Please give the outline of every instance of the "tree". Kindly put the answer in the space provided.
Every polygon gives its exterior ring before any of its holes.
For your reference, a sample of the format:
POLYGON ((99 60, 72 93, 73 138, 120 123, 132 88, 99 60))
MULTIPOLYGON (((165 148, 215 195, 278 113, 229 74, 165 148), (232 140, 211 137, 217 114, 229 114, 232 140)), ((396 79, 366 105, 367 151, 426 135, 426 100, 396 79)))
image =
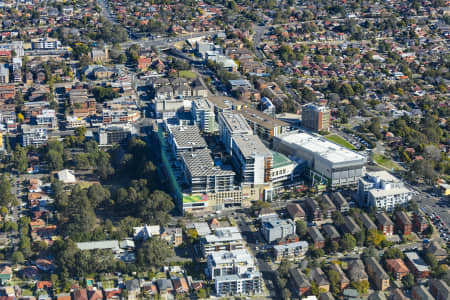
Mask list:
POLYGON ((364 281, 356 282, 352 282, 351 286, 352 285, 357 290, 359 294, 363 295, 367 294, 369 287, 369 282, 366 280, 362 280, 364 281))
POLYGON ((433 254, 430 253, 426 253, 424 257, 425 262, 430 266, 433 270, 437 268, 438 264, 438 262, 436 258, 433 254))
POLYGON ((167 263, 167 259, 174 255, 173 249, 167 244, 167 242, 158 238, 151 238, 144 242, 142 246, 138 251, 137 256, 137 263, 142 267, 156 269, 163 266, 167 263))
POLYGON ((398 259, 398 258, 402 259, 404 258, 404 254, 403 253, 400 249, 392 247, 393 248, 386 249, 384 252, 383 258, 386 260, 387 259, 398 259))
POLYGON ((360 247, 364 246, 365 242, 365 232, 366 231, 363 230, 359 231, 359 232, 355 234, 356 242, 357 240, 357 245, 360 247))
POLYGON ((64 164, 63 157, 63 153, 58 152, 54 150, 50 150, 47 154, 49 168, 52 170, 59 170, 63 168, 64 164))
POLYGON ((367 243, 369 246, 372 245, 378 248, 385 239, 385 236, 380 232, 376 229, 369 229, 368 232, 367 239, 367 243))
POLYGON ((15 265, 16 264, 23 264, 25 262, 25 258, 22 252, 18 251, 16 251, 13 253, 11 258, 15 265))
POLYGON ((279 269, 278 267, 278 272, 280 276, 280 277, 285 278, 289 277, 288 276, 288 272, 292 265, 288 260, 284 259, 283 259, 280 264, 279 269))
POLYGON ((17 205, 17 200, 15 196, 12 192, 12 189, 10 181, 11 180, 8 174, 7 173, 3 173, 0 177, 0 206, 8 207, 17 205))
POLYGON ((301 220, 300 220, 296 222, 296 232, 299 237, 302 238, 306 235, 307 231, 307 225, 305 221, 301 220))
POLYGON ((332 213, 332 218, 336 226, 342 226, 345 222, 345 221, 341 212, 337 210, 332 213))
POLYGON ((408 289, 412 288, 415 284, 415 280, 414 276, 410 273, 407 274, 407 275, 402 278, 402 283, 405 288, 408 289))
POLYGON ((79 169, 87 169, 91 168, 89 159, 88 154, 84 153, 79 153, 74 156, 74 160, 75 166, 79 169))
POLYGON ((110 193, 108 189, 97 183, 92 185, 88 188, 87 194, 89 199, 90 199, 92 207, 95 208, 102 202, 110 198, 110 193))
POLYGON ((28 258, 32 256, 31 244, 30 239, 28 236, 22 236, 19 243, 19 248, 23 254, 24 256, 28 258))
POLYGON ((28 165, 27 156, 27 151, 23 148, 19 146, 17 146, 13 154, 13 159, 15 167, 18 173, 24 173, 26 170, 28 165))
POLYGON ((150 223, 165 225, 169 220, 169 212, 175 207, 172 199, 167 193, 157 190, 156 189, 150 196, 143 204, 141 211, 141 216, 144 221, 150 223))
POLYGON ((340 276, 338 272, 332 269, 330 269, 327 273, 328 278, 330 282, 331 288, 331 292, 335 295, 337 295, 340 291, 340 276))
POLYGON ((356 245, 356 241, 354 237, 351 234, 347 233, 345 233, 341 241, 341 246, 344 251, 350 251, 354 249, 356 245))

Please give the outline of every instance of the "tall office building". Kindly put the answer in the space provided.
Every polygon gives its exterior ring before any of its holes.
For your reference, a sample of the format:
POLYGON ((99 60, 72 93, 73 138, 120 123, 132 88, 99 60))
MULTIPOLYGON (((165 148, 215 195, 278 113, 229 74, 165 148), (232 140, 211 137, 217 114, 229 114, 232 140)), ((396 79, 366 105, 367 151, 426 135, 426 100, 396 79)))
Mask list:
POLYGON ((314 104, 308 104, 302 107, 302 126, 311 129, 315 131, 329 131, 330 127, 330 122, 331 116, 329 108, 325 106, 318 106, 314 104))

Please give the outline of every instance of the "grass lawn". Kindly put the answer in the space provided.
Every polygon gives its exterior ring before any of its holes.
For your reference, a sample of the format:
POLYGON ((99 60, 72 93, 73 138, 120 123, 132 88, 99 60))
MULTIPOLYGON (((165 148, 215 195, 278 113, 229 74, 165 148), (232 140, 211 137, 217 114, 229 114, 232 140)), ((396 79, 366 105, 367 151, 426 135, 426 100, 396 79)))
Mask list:
POLYGON ((351 150, 355 150, 357 148, 343 138, 337 135, 328 135, 324 137, 326 138, 326 139, 331 141, 335 143, 351 150))
POLYGON ((189 70, 182 70, 180 71, 179 72, 179 76, 185 78, 191 79, 195 79, 197 77, 195 73, 189 70))
POLYGON ((105 280, 101 282, 104 289, 109 289, 114 288, 114 280, 105 280))
POLYGON ((381 154, 374 153, 373 156, 373 161, 377 164, 391 170, 393 169, 396 170, 401 170, 401 168, 390 159, 381 154))

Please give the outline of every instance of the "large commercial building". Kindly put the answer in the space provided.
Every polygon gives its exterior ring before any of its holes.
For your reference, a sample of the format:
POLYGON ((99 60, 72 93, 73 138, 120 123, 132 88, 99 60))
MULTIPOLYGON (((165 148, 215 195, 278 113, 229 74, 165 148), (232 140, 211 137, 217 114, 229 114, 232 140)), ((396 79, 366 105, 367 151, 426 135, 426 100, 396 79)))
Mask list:
POLYGON ((254 272, 256 268, 253 256, 249 253, 247 249, 236 249, 238 250, 226 251, 220 251, 211 253, 207 258, 208 274, 211 279, 214 279, 218 277, 223 276, 237 274, 250 273, 254 272))
POLYGON ((314 136, 303 132, 290 132, 274 138, 273 146, 276 151, 283 153, 287 155, 299 158, 307 162, 308 174, 314 184, 326 184, 333 188, 351 185, 356 185, 363 172, 363 167, 366 162, 366 157, 348 149, 333 143, 321 137, 314 136))
POLYGON ((232 138, 232 143, 233 153, 232 160, 234 165, 240 176, 241 184, 250 184, 254 185, 267 183, 271 180, 272 154, 260 140, 256 135, 240 135, 232 138))
POLYGON ((220 166, 215 166, 211 156, 211 152, 207 149, 202 149, 188 153, 182 153, 182 168, 186 180, 189 186, 189 192, 195 194, 204 193, 202 194, 211 193, 215 193, 219 192, 232 191, 234 187, 234 181, 235 173, 234 171, 225 169, 220 166))
POLYGON ((330 122, 331 116, 329 108, 325 106, 318 106, 314 104, 308 104, 302 107, 302 126, 311 129, 315 131, 329 131, 330 127, 330 122))
POLYGON ((241 114, 229 112, 224 112, 219 114, 218 120, 219 126, 219 136, 221 141, 225 146, 228 153, 232 154, 232 138, 236 136, 249 135, 253 135, 253 131, 248 124, 241 114))
POLYGON ((406 206, 414 194, 412 190, 406 187, 402 181, 385 171, 379 171, 375 172, 369 172, 359 179, 357 195, 361 206, 371 207, 375 207, 378 209, 384 209, 387 211, 392 211, 397 206, 406 206))
POLYGON ((217 131, 217 125, 215 120, 214 105, 208 100, 204 98, 200 98, 192 100, 191 113, 196 123, 203 132, 212 133, 217 131))

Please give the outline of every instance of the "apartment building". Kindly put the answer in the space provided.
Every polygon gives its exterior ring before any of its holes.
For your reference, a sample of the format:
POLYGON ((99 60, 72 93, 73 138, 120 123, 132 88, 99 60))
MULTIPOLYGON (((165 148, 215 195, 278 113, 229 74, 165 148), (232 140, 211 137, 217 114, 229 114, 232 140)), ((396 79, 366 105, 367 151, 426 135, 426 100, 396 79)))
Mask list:
POLYGON ((251 295, 258 294, 262 292, 262 283, 263 281, 261 272, 254 272, 252 273, 246 273, 239 275, 236 274, 232 275, 228 275, 217 277, 215 280, 215 288, 217 296, 222 297, 226 296, 241 295, 251 295))
POLYGON ((315 131, 329 131, 330 129, 331 114, 329 108, 325 106, 320 106, 313 104, 308 104, 302 107, 302 126, 315 131))
POLYGON ((295 233, 296 226, 294 222, 290 219, 279 219, 277 215, 273 217, 267 218, 263 221, 261 228, 261 232, 263 236, 268 243, 271 243, 275 241, 286 237, 295 233))
POLYGON ((387 215, 387 214, 383 212, 376 215, 376 219, 378 226, 378 230, 382 232, 385 236, 391 236, 393 235, 394 225, 392 221, 387 215))
POLYGON ((238 136, 253 135, 253 131, 241 114, 229 112, 219 113, 218 121, 219 125, 219 134, 220 140, 225 146, 227 152, 232 154, 232 137, 238 136))
POLYGON ((416 252, 406 252, 405 255, 406 259, 406 263, 409 269, 414 275, 415 277, 420 279, 429 277, 431 272, 427 264, 426 264, 422 258, 420 258, 416 252))
POLYGON ((273 248, 275 261, 279 262, 283 259, 293 260, 303 258, 306 253, 308 249, 308 243, 305 241, 301 241, 297 242, 280 245, 275 245, 273 248))
POLYGON ((397 211, 395 215, 396 226, 399 231, 404 235, 408 235, 412 233, 412 223, 410 219, 407 214, 403 211, 397 211))
POLYGON ((400 180, 386 171, 378 171, 376 172, 369 172, 359 179, 357 195, 361 206, 370 207, 375 207, 378 209, 384 209, 387 211, 392 211, 397 206, 406 206, 408 202, 412 199, 413 191, 405 186, 400 180))
POLYGON ((350 207, 347 201, 342 195, 340 192, 335 192, 331 194, 331 197, 337 209, 342 213, 348 212, 350 208, 350 207))
POLYGON ((210 133, 216 132, 218 129, 215 119, 214 106, 210 101, 204 98, 200 98, 192 100, 191 113, 196 123, 203 132, 210 133))
POLYGON ((177 158, 177 159, 181 159, 181 154, 186 153, 191 153, 195 151, 207 148, 207 144, 203 137, 201 136, 199 128, 195 125, 167 125, 168 136, 167 140, 172 149, 172 151, 177 158))
POLYGON ((189 153, 182 153, 182 170, 186 181, 188 185, 188 193, 203 194, 230 191, 234 190, 234 182, 235 172, 224 168, 220 166, 215 166, 214 162, 211 156, 211 152, 207 149, 202 149, 189 153))
POLYGON ((255 109, 246 107, 240 110, 240 112, 245 120, 246 120, 252 129, 254 133, 264 140, 271 141, 275 137, 282 135, 290 130, 290 125, 283 121, 273 118, 262 112, 255 109))
POLYGON ((36 122, 37 125, 41 127, 45 127, 49 129, 54 129, 58 128, 58 121, 57 119, 55 110, 51 109, 44 109, 39 113, 37 114, 35 118, 36 122))
POLYGON ((242 237, 242 236, 237 227, 222 227, 217 229, 213 234, 209 234, 202 238, 200 242, 202 253, 204 257, 206 257, 214 252, 221 251, 230 251, 238 249, 245 249, 245 242, 242 237))
POLYGON ((61 43, 59 40, 51 38, 39 38, 35 39, 32 39, 31 41, 31 45, 33 50, 55 50, 61 47, 61 43))
POLYGON ((42 145, 47 143, 48 139, 47 130, 46 128, 39 127, 35 127, 28 125, 25 124, 21 126, 22 132, 21 139, 21 143, 24 148, 25 147, 29 145, 38 146, 42 145))
POLYGON ((251 273, 256 270, 255 262, 253 256, 249 253, 247 249, 236 249, 238 250, 226 251, 220 251, 211 253, 208 257, 207 260, 208 276, 209 274, 210 279, 215 279, 218 277, 222 276, 238 274, 251 273))
POLYGON ((325 245, 325 239, 316 226, 313 226, 308 228, 308 232, 311 237, 313 241, 315 249, 316 248, 323 248, 325 245))
POLYGON ((6 84, 10 82, 9 77, 10 77, 9 66, 6 64, 0 64, 0 84, 6 84))
POLYGON ((107 126, 109 127, 100 128, 98 134, 99 146, 110 146, 116 144, 123 145, 127 145, 130 138, 134 132, 133 128, 130 126, 107 126))
POLYGON ((232 158, 233 164, 238 172, 241 184, 246 184, 255 185, 267 183, 271 181, 271 175, 272 161, 273 159, 272 154, 260 140, 256 135, 240 135, 232 138, 232 143, 233 153, 232 158))
POLYGON ((385 264, 386 262, 386 268, 388 272, 392 273, 394 277, 396 280, 400 280, 409 273, 409 270, 401 258, 397 259, 386 259, 385 264))

